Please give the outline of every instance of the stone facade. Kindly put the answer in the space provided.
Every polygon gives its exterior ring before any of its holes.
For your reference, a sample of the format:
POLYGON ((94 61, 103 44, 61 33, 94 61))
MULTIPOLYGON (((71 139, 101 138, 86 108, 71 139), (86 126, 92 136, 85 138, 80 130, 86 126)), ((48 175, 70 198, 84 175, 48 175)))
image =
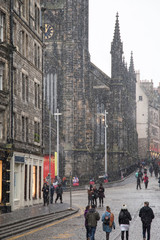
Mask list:
POLYGON ((17 208, 42 202, 42 194, 41 194, 43 174, 43 158, 42 149, 43 145, 42 120, 42 112, 43 104, 42 99, 43 85, 42 52, 42 33, 40 29, 40 1, 31 0, 29 5, 27 1, 14 0, 16 1, 4 1, 0 8, 4 15, 5 38, 0 46, 5 52, 5 65, 6 71, 5 73, 7 81, 4 81, 4 91, 1 91, 2 100, 6 98, 8 92, 8 105, 1 101, 4 109, 2 112, 3 115, 8 117, 2 125, 3 133, 3 137, 0 141, 0 144, 5 144, 6 147, 9 147, 10 155, 7 160, 10 164, 9 170, 10 174, 9 178, 10 186, 7 192, 8 194, 8 201, 4 201, 2 196, 1 206, 2 205, 6 206, 8 204, 13 210, 17 208), (21 188, 22 192, 19 191, 21 188))
MULTIPOLYGON (((113 42, 111 51, 112 55, 112 78, 110 78, 94 65, 90 61, 90 57, 88 49, 88 0, 72 1, 63 1, 47 0, 49 1, 42 1, 44 10, 44 15, 45 45, 46 45, 45 52, 45 98, 46 108, 49 108, 53 114, 57 107, 62 114, 60 118, 60 144, 61 148, 60 157, 60 163, 62 167, 60 172, 60 176, 66 175, 68 177, 71 171, 74 177, 76 175, 82 179, 92 177, 97 177, 101 174, 104 174, 104 149, 105 145, 104 132, 104 111, 108 111, 107 120, 108 127, 107 132, 108 166, 110 177, 112 172, 116 176, 124 170, 132 168, 137 160, 136 106, 135 101, 135 85, 136 81, 133 63, 133 57, 131 56, 130 68, 128 70, 122 58, 123 49, 120 39, 119 30, 115 35, 115 41, 118 41, 118 48, 113 42), (56 91, 54 89, 56 81, 56 91)), ((120 29, 117 17, 116 28, 120 29)), ((53 128, 56 129, 56 124, 53 120, 53 128)), ((45 136, 49 136, 46 131, 45 136)))

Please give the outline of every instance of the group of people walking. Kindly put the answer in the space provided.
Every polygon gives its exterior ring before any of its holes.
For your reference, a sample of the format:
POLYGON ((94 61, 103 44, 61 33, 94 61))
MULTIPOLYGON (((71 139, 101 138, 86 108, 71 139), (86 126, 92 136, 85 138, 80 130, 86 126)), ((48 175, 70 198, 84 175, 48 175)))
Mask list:
MULTIPOLYGON (((96 231, 97 223, 100 219, 100 215, 96 209, 96 205, 94 204, 91 206, 87 206, 84 213, 85 221, 86 235, 86 239, 89 240, 94 240, 96 231)), ((152 209, 149 206, 149 202, 144 202, 144 206, 140 209, 139 214, 140 219, 141 217, 142 224, 142 228, 143 240, 146 240, 146 232, 147 234, 147 240, 150 240, 150 235, 151 223, 154 218, 154 214, 152 209)), ((123 204, 121 209, 119 213, 118 220, 120 226, 121 234, 121 240, 124 240, 126 235, 126 240, 129 240, 129 230, 130 222, 132 219, 131 215, 127 208, 126 204, 123 204)), ((114 215, 111 211, 110 207, 108 205, 105 212, 103 213, 101 218, 103 231, 106 233, 106 240, 109 240, 110 233, 113 231, 111 230, 116 228, 115 227, 114 215)))
MULTIPOLYGON (((57 187, 56 186, 56 190, 55 188, 52 183, 50 186, 50 203, 53 204, 53 200, 54 192, 56 191, 57 197, 56 195, 55 204, 59 198, 60 199, 60 203, 63 203, 62 198, 63 190, 62 185, 60 182, 57 187)), ((44 207, 45 205, 46 203, 48 206, 49 202, 49 185, 46 183, 45 182, 42 189, 43 193, 43 197, 44 207)))
POLYGON ((97 189, 96 185, 92 186, 91 184, 88 190, 88 205, 94 205, 94 203, 97 207, 97 200, 99 197, 99 207, 103 206, 105 194, 104 193, 104 188, 101 182, 100 185, 98 189, 97 189))

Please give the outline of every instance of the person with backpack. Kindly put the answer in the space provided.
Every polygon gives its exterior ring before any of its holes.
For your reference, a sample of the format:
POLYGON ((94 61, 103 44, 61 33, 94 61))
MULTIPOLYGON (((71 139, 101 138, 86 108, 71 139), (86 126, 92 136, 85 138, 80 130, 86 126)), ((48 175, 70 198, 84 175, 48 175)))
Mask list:
POLYGON ((132 218, 128 210, 127 211, 127 207, 124 203, 123 205, 119 214, 119 215, 118 219, 121 230, 121 239, 124 240, 124 234, 126 231, 126 240, 130 239, 129 238, 129 228, 130 222, 132 219, 132 218))
POLYGON ((141 217, 142 225, 143 239, 146 240, 146 230, 147 232, 147 240, 150 240, 150 235, 151 223, 154 218, 154 214, 152 209, 149 206, 149 202, 145 201, 147 202, 144 202, 144 206, 140 209, 139 214, 140 219, 141 217))
POLYGON ((105 213, 102 215, 103 229, 104 232, 106 232, 106 240, 109 240, 109 236, 112 231, 112 226, 115 230, 114 215, 115 214, 111 213, 111 210, 109 206, 107 206, 106 209, 105 213))
POLYGON ((90 207, 90 205, 87 205, 84 213, 85 221, 86 235, 86 239, 89 240, 90 235, 89 234, 89 229, 90 231, 88 224, 88 220, 87 222, 86 216, 89 211, 90 207))
POLYGON ((96 210, 96 206, 97 205, 93 204, 91 209, 89 209, 88 213, 86 215, 86 220, 88 224, 89 230, 89 232, 90 240, 94 240, 96 238, 94 238, 96 230, 97 225, 97 221, 99 221, 100 217, 99 213, 96 210))

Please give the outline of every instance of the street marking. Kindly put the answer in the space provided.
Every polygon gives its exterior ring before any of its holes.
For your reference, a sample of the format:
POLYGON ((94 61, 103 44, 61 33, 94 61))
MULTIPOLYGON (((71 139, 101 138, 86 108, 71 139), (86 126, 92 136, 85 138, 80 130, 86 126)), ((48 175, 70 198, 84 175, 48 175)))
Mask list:
POLYGON ((29 235, 45 229, 45 228, 49 228, 50 227, 66 221, 69 220, 74 219, 72 218, 78 217, 82 215, 83 215, 84 208, 81 207, 80 210, 80 212, 72 216, 68 217, 65 218, 57 221, 51 224, 49 224, 39 228, 37 228, 29 232, 13 237, 6 239, 8 240, 12 240, 17 239, 21 237, 27 236, 29 235))

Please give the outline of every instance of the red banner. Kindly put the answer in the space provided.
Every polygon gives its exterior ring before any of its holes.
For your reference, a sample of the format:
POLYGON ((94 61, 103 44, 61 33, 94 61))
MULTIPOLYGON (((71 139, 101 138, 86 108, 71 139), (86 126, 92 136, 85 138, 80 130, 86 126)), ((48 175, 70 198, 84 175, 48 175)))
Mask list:
MULTIPOLYGON (((45 182, 46 180, 47 175, 48 177, 49 169, 49 157, 47 154, 44 158, 44 165, 43 178, 45 182)), ((51 180, 52 182, 55 177, 55 159, 53 155, 51 157, 51 180)))

